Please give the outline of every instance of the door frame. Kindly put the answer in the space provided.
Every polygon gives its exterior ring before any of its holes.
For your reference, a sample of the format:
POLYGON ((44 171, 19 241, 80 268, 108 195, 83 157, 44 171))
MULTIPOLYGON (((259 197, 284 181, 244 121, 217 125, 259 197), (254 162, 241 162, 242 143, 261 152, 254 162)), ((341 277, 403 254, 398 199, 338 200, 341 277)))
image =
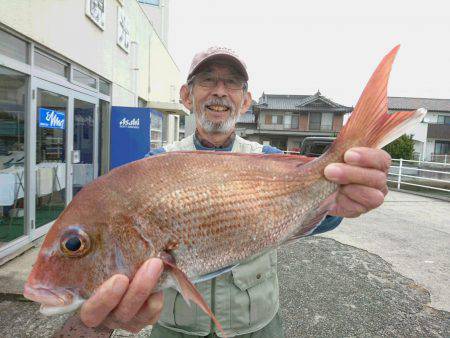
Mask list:
POLYGON ((94 178, 97 178, 98 158, 98 134, 99 130, 98 126, 99 120, 98 114, 99 98, 94 96, 88 95, 63 86, 35 77, 31 77, 31 101, 29 119, 27 122, 29 126, 28 151, 28 170, 26 176, 28 186, 27 190, 26 199, 27 211, 26 216, 29 238, 32 241, 46 234, 54 222, 54 220, 38 228, 35 227, 36 211, 36 157, 37 115, 37 93, 38 89, 52 92, 67 97, 66 128, 65 143, 66 165, 66 179, 65 207, 69 204, 73 196, 73 157, 74 117, 74 100, 76 99, 94 104, 94 140, 93 144, 94 148, 93 152, 94 178))

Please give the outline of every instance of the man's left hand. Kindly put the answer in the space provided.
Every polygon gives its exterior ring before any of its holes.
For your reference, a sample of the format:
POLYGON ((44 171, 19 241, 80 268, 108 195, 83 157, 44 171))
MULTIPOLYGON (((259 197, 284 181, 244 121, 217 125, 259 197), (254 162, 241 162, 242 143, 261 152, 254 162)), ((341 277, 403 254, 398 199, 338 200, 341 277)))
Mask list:
POLYGON ((391 163, 391 158, 389 154, 383 150, 369 148, 360 147, 350 149, 345 153, 344 158, 345 163, 333 163, 327 166, 324 172, 327 179, 340 184, 336 199, 336 203, 330 213, 330 215, 350 218, 358 216, 380 206, 383 202, 388 190, 386 182, 387 177, 387 173, 391 163))

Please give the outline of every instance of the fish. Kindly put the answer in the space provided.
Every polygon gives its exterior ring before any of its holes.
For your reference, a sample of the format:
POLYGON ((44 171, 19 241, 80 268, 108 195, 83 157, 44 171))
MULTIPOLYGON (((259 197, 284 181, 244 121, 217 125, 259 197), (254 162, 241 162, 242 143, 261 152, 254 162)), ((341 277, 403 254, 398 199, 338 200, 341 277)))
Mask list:
POLYGON ((339 186, 325 178, 324 169, 329 163, 342 162, 345 151, 354 147, 381 148, 414 127, 427 114, 425 109, 388 114, 387 85, 393 62, 400 46, 398 45, 384 57, 369 80, 349 119, 330 148, 320 157, 313 159, 301 156, 280 154, 242 154, 226 152, 196 151, 169 152, 146 158, 121 166, 98 178, 83 188, 56 220, 47 234, 24 288, 24 297, 42 304, 40 312, 49 315, 77 310, 102 283, 115 274, 123 274, 132 279, 139 267, 150 257, 159 257, 164 262, 164 271, 155 291, 171 287, 176 288, 188 303, 192 301, 210 316, 216 327, 225 336, 221 325, 196 288, 195 283, 216 274, 252 257, 309 234, 316 228, 333 207, 339 186))

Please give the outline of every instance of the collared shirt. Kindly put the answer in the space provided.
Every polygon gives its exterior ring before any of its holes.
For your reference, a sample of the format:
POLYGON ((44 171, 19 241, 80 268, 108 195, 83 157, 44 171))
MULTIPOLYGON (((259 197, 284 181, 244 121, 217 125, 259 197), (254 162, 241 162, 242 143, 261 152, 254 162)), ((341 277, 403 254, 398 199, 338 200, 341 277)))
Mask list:
POLYGON ((197 131, 196 131, 194 135, 194 144, 197 150, 205 150, 226 151, 230 151, 234 143, 235 137, 236 136, 234 131, 232 132, 222 145, 218 146, 216 146, 212 143, 205 139, 202 139, 197 131))

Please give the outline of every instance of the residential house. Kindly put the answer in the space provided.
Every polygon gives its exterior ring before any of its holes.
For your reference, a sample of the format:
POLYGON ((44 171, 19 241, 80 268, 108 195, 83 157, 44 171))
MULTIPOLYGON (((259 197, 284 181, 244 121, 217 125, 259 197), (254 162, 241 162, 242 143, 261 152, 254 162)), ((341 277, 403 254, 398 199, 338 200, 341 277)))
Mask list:
POLYGON ((422 107, 428 110, 424 120, 415 129, 412 134, 415 142, 415 150, 416 156, 422 160, 435 161, 443 162, 445 158, 450 158, 450 152, 450 99, 411 98, 409 97, 388 97, 388 107, 390 112, 415 110, 422 107))
POLYGON ((344 114, 351 112, 353 108, 342 105, 327 98, 318 91, 315 95, 297 95, 263 94, 252 108, 253 112, 249 111, 238 120, 238 134, 247 139, 274 146, 283 150, 294 151, 298 151, 304 138, 308 136, 323 136, 325 137, 336 136, 342 127, 344 114))

